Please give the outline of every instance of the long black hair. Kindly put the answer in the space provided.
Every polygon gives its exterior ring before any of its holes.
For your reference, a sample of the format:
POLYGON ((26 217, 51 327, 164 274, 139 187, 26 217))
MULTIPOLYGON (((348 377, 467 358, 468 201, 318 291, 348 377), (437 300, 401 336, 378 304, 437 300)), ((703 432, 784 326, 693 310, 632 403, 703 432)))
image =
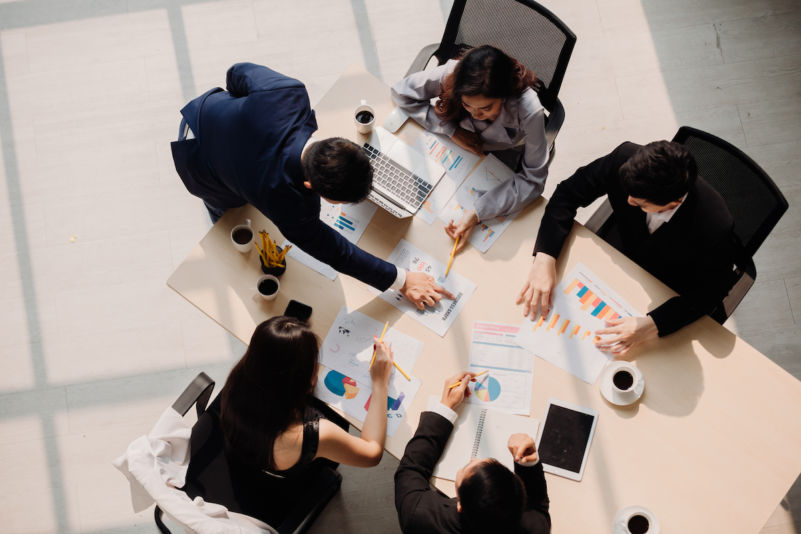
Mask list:
POLYGON ((273 447, 276 439, 293 423, 300 422, 312 391, 316 369, 319 341, 308 325, 294 318, 279 315, 257 325, 245 354, 232 370, 221 392, 221 409, 220 422, 228 447, 241 459, 260 468, 274 468, 273 447))

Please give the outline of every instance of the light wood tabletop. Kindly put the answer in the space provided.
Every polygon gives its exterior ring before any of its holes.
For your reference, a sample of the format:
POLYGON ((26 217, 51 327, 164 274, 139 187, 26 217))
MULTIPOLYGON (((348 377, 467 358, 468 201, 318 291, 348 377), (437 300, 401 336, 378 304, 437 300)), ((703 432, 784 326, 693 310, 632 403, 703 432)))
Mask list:
MULTIPOLYGON (((590 385, 541 359, 535 360, 531 414, 542 421, 547 398, 553 397, 596 409, 600 416, 582 482, 547 475, 555 533, 611 532, 613 516, 628 505, 644 505, 657 516, 664 532, 758 532, 801 471, 801 383, 708 316, 672 335, 639 348, 633 356, 646 381, 645 395, 631 408, 614 407, 601 397, 597 384, 590 385)), ((521 213, 485 255, 470 246, 457 256, 451 269, 477 284, 477 289, 444 337, 440 337, 376 296, 366 285, 341 274, 332 282, 289 257, 278 298, 268 303, 258 298, 255 287, 260 272, 257 251, 242 255, 233 248, 229 236, 231 228, 248 217, 256 230, 265 229, 277 238, 281 233, 251 205, 229 210, 199 243, 168 280, 168 285, 233 335, 247 344, 257 323, 282 312, 291 298, 313 306, 312 328, 323 339, 341 306, 358 310, 425 343, 414 369, 405 369, 423 382, 396 434, 387 440, 386 451, 400 458, 431 395, 439 397, 446 377, 468 368, 472 322, 479 320, 519 324, 524 317, 514 301, 531 263, 531 253, 545 203, 542 198, 521 213)), ((643 314, 675 293, 577 223, 557 264, 560 276, 581 261, 643 314)), ((358 66, 350 67, 315 107, 320 128, 315 137, 344 136, 360 142, 351 117, 362 98, 375 108, 377 125, 393 109, 388 87, 358 66)), ((402 237, 446 264, 452 246, 439 221, 430 226, 418 218, 399 220, 379 208, 358 246, 385 259, 402 237)), ((420 129, 408 121, 398 135, 410 142, 420 129)), ((437 486, 452 494, 452 484, 437 480, 437 486)))

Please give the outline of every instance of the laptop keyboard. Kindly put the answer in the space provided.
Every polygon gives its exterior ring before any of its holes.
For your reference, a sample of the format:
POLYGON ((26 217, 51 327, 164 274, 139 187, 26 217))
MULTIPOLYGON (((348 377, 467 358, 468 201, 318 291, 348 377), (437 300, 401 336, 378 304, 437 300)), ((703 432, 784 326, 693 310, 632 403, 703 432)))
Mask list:
POLYGON ((395 196, 397 201, 413 213, 419 208, 432 189, 432 185, 391 159, 369 143, 364 143, 363 148, 370 160, 374 171, 374 183, 385 194, 395 196))

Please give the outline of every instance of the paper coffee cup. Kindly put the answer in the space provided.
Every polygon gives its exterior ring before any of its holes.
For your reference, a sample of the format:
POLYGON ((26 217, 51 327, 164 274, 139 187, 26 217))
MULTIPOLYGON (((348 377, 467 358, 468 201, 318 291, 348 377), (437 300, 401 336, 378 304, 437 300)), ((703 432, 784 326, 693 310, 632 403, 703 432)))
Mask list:
POLYGON ((375 123, 375 111, 371 106, 367 105, 366 100, 361 100, 360 105, 354 109, 354 121, 358 133, 365 135, 369 135, 372 131, 375 123))
POLYGON ((248 253, 251 249, 254 238, 254 232, 252 228, 250 219, 245 219, 245 223, 234 226, 231 231, 230 236, 234 248, 242 253, 248 253))

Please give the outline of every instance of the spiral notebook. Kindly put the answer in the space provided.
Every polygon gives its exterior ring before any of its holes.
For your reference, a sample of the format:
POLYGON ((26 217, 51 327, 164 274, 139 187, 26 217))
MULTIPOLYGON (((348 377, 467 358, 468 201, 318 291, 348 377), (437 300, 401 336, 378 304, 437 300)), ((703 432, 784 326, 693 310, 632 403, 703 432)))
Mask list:
POLYGON ((462 405, 460 415, 451 434, 439 463, 435 467, 433 475, 444 479, 455 480, 457 471, 473 458, 495 458, 510 469, 514 470, 514 460, 507 447, 509 436, 515 433, 525 433, 536 439, 539 423, 536 419, 483 408, 479 405, 466 405, 462 405))

